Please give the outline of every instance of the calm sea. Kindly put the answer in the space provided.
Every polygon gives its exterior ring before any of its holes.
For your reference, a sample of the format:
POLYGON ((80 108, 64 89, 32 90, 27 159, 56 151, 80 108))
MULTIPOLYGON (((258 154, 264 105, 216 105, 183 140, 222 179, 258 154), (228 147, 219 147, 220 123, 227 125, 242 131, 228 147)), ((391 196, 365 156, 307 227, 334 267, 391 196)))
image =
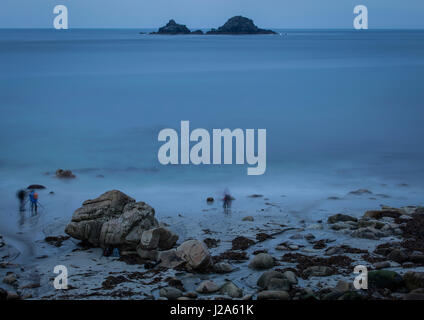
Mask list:
MULTIPOLYGON (((251 193, 259 193, 275 197, 287 196, 286 204, 299 207, 308 201, 319 201, 333 195, 343 197, 352 189, 367 188, 378 194, 386 194, 385 204, 396 205, 419 204, 424 190, 424 155, 423 148, 424 126, 424 31, 379 31, 357 32, 342 30, 279 30, 280 35, 242 36, 164 36, 139 34, 140 30, 3 30, 0 35, 0 209, 7 217, 16 207, 15 191, 32 183, 42 183, 55 192, 64 205, 50 214, 55 216, 70 215, 80 203, 109 189, 120 189, 170 215, 182 211, 199 211, 206 196, 219 197, 226 187, 240 199, 251 193), (267 170, 264 176, 246 176, 246 166, 161 166, 157 160, 158 132, 163 128, 179 128, 180 120, 189 120, 192 128, 260 128, 267 129, 267 170), (72 169, 78 178, 66 183, 44 174, 59 168, 72 169)), ((383 200, 377 197, 378 201, 368 199, 356 200, 361 208, 379 205, 383 200)), ((46 205, 54 199, 46 194, 39 200, 46 205)))

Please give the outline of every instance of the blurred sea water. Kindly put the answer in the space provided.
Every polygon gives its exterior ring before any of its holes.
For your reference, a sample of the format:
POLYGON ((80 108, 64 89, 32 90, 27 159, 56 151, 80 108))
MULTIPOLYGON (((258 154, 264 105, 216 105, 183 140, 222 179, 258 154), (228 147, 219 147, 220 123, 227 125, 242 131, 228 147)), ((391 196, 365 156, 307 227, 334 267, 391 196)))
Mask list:
MULTIPOLYGON (((16 189, 38 182, 55 191, 55 197, 43 193, 40 202, 49 208, 47 219, 70 216, 83 200, 95 197, 110 189, 119 189, 154 206, 159 215, 199 214, 208 195, 219 198, 226 187, 240 200, 252 192, 277 197, 285 196, 284 205, 303 211, 331 195, 343 196, 353 189, 367 188, 378 194, 388 194, 383 203, 396 206, 420 203, 424 189, 423 121, 424 117, 424 31, 398 30, 357 32, 342 30, 278 30, 280 35, 242 36, 167 36, 140 34, 140 30, 121 29, 81 30, 1 30, 0 35, 0 198, 1 222, 4 226, 16 214, 16 189), (180 120, 189 120, 192 128, 267 129, 267 172, 262 176, 246 176, 246 166, 161 166, 157 159, 159 131, 164 128, 179 128, 180 120), (45 174, 59 168, 72 169, 78 177, 74 181, 61 181, 45 174)), ((350 203, 349 208, 360 209, 379 205, 383 200, 361 199, 350 203)), ((238 201, 234 205, 242 210, 249 210, 248 204, 238 201)))

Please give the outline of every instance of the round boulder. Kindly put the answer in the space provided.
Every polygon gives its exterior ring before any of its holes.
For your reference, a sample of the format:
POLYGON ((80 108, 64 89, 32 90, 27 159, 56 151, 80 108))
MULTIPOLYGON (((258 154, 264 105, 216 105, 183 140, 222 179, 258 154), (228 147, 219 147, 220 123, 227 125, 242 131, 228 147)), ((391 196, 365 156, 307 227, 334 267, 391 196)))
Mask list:
POLYGON ((176 250, 176 254, 187 263, 187 266, 193 269, 204 269, 208 267, 212 264, 212 260, 210 254, 206 245, 202 241, 194 240, 188 240, 181 244, 176 250))
POLYGON ((259 253, 259 254, 255 256, 252 260, 249 265, 250 268, 255 269, 269 269, 273 267, 274 265, 274 260, 272 256, 266 253, 259 253))

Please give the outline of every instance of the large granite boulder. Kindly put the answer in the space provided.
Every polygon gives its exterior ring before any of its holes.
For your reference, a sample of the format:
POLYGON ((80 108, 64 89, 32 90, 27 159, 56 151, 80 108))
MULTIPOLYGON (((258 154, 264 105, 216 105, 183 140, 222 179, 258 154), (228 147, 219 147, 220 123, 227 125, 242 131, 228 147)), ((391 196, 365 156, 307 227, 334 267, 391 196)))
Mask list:
POLYGON ((212 265, 212 260, 210 254, 206 245, 202 241, 194 240, 188 240, 183 243, 178 247, 176 251, 176 255, 184 261, 186 262, 186 266, 190 269, 199 270, 206 269, 212 265))
POLYGON ((234 16, 228 20, 225 24, 217 29, 212 29, 206 34, 276 34, 276 32, 259 28, 255 25, 251 19, 241 16, 234 16))
POLYGON ((186 26, 186 25, 177 24, 172 18, 166 25, 158 29, 158 31, 153 33, 154 34, 169 34, 173 35, 180 34, 190 34, 191 32, 186 26))
POLYGON ((82 206, 74 212, 71 222, 66 227, 65 232, 72 237, 81 240, 85 241, 95 246, 106 247, 110 246, 128 249, 129 248, 135 249, 139 243, 144 231, 158 227, 158 223, 154 216, 155 212, 153 208, 143 202, 138 202, 121 192, 116 190, 112 190, 105 193, 95 199, 85 201, 82 206))
POLYGON ((178 265, 178 263, 174 265, 174 263, 178 261, 178 259, 172 260, 172 255, 166 254, 176 243, 179 237, 173 233, 169 230, 163 227, 156 227, 158 228, 149 229, 142 232, 141 238, 138 245, 136 249, 137 253, 141 258, 149 260, 159 261, 162 265, 167 267, 172 268, 178 265), (164 255, 160 253, 162 252, 166 253, 164 255), (166 250, 160 252, 158 250, 166 250))
POLYGON ((185 262, 181 257, 177 255, 177 253, 175 249, 169 249, 171 250, 161 251, 158 254, 157 261, 159 262, 159 266, 162 267, 168 268, 170 269, 175 268, 185 263, 185 262))
POLYGON ((140 248, 149 250, 153 249, 168 250, 172 248, 178 240, 178 236, 173 233, 169 230, 163 227, 156 228, 150 229, 143 232, 140 241, 140 248))

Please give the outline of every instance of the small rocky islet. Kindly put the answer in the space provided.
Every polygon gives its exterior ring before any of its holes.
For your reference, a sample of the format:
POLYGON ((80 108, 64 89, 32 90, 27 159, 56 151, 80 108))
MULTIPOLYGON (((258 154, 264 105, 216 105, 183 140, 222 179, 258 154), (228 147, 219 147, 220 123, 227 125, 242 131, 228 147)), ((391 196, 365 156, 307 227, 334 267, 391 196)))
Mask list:
POLYGON ((157 32, 152 32, 149 34, 170 35, 188 35, 186 34, 201 35, 205 34, 208 35, 241 35, 264 34, 277 34, 274 31, 265 29, 258 28, 251 19, 241 16, 235 16, 227 20, 225 24, 218 28, 217 29, 213 28, 205 33, 200 29, 192 31, 185 25, 179 24, 172 19, 163 27, 159 28, 157 32))

